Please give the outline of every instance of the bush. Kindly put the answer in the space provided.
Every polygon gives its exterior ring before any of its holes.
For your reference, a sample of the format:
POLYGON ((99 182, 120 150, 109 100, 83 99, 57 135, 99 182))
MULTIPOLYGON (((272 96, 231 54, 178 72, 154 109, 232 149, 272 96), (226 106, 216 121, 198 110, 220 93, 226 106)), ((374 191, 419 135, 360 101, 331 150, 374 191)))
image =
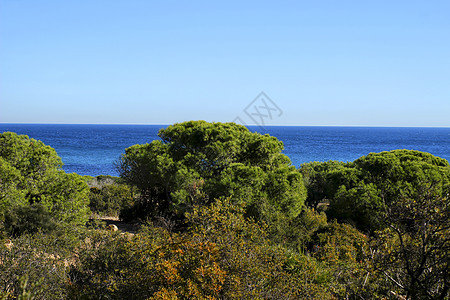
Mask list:
POLYGON ((132 190, 129 186, 124 184, 110 183, 103 186, 99 188, 95 187, 91 187, 89 196, 90 200, 89 206, 92 212, 100 215, 113 216, 118 216, 121 209, 128 207, 132 204, 134 199, 133 195, 132 190))
POLYGON ((347 224, 340 224, 334 221, 323 227, 315 233, 311 243, 311 252, 314 257, 328 266, 328 270, 332 273, 330 277, 334 280, 333 288, 333 292, 341 298, 357 297, 364 296, 363 280, 366 275, 368 270, 369 250, 368 238, 352 226, 347 224))
POLYGON ((25 233, 32 234, 36 233, 40 231, 45 232, 50 232, 56 229, 57 225, 55 221, 52 217, 49 211, 40 203, 35 203, 25 206, 19 206, 12 208, 8 210, 5 218, 4 225, 6 232, 11 236, 17 237, 25 233))
POLYGON ((192 213, 186 217, 190 225, 187 232, 177 234, 164 229, 151 226, 130 238, 126 236, 114 233, 96 232, 80 248, 77 262, 71 272, 71 297, 77 299, 125 299, 160 299, 166 297, 189 299, 247 299, 251 298, 264 299, 268 298, 283 299, 331 299, 332 295, 328 291, 328 285, 318 283, 325 274, 318 266, 313 258, 287 251, 283 248, 272 245, 266 237, 266 227, 244 217, 242 206, 233 206, 229 200, 215 202, 212 206, 194 207, 192 213))
POLYGON ((47 235, 38 233, 33 235, 24 234, 18 238, 12 239, 11 243, 0 242, 0 296, 4 299, 64 299, 67 297, 68 269, 70 258, 61 236, 47 235))

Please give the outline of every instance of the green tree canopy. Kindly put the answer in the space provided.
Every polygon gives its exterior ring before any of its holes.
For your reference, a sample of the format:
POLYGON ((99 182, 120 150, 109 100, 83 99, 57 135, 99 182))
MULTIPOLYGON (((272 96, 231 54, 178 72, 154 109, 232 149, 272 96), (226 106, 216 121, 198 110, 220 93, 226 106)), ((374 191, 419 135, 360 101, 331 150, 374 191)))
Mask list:
POLYGON ((160 130, 159 135, 162 140, 157 140, 145 145, 137 145, 127 148, 121 158, 118 167, 121 177, 141 190, 140 211, 148 215, 164 212, 183 213, 190 210, 194 204, 206 204, 217 198, 224 197, 231 197, 235 203, 244 203, 248 213, 264 219, 279 213, 295 217, 300 213, 306 194, 301 174, 297 172, 287 157, 281 153, 284 144, 274 137, 250 132, 246 127, 232 123, 210 123, 203 121, 190 121, 173 125, 160 130))
MULTIPOLYGON (((8 220, 14 224, 15 215, 21 216, 28 212, 34 215, 30 220, 38 220, 36 213, 41 214, 46 218, 51 217, 52 221, 62 224, 83 224, 87 220, 88 208, 88 187, 83 178, 76 174, 67 174, 61 169, 62 163, 55 150, 41 142, 24 135, 20 135, 10 132, 0 133, 0 226, 9 228, 10 233, 19 234, 19 232, 14 232, 18 227, 13 224, 5 224, 5 216, 8 215, 8 220)), ((33 223, 26 227, 29 232, 33 227, 33 223)), ((39 227, 39 220, 35 225, 39 227)))
POLYGON ((423 152, 411 150, 394 150, 389 152, 373 153, 348 163, 329 162, 319 163, 315 162, 302 165, 301 172, 307 180, 308 190, 308 196, 307 203, 314 205, 326 199, 330 204, 327 214, 332 217, 353 223, 362 230, 373 230, 383 227, 383 211, 401 197, 419 198, 425 193, 447 198, 450 191, 450 166, 447 160, 423 152))

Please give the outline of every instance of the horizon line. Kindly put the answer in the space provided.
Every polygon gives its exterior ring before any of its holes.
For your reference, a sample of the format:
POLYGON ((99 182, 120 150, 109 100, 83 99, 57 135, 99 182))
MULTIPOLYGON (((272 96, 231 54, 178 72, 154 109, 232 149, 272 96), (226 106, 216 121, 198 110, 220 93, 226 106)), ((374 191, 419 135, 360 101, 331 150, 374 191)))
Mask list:
MULTIPOLYGON (((373 125, 297 125, 275 124, 267 124, 263 125, 255 124, 245 124, 235 123, 237 124, 250 127, 262 127, 260 128, 269 127, 355 127, 378 128, 450 128, 450 125, 446 126, 439 126, 427 125, 423 126, 411 125, 373 125)), ((156 125, 169 126, 174 124, 186 122, 185 120, 181 122, 169 123, 74 123, 44 122, 0 122, 0 125, 4 124, 25 125, 136 125, 143 126, 156 125)), ((233 123, 231 122, 218 122, 214 121, 210 123, 233 123)))

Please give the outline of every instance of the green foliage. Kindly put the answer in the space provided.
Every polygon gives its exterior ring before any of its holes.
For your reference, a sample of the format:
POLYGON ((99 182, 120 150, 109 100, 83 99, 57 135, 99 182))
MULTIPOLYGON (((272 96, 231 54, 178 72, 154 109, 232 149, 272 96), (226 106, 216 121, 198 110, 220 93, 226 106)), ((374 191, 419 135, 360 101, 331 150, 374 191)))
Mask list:
POLYGON ((62 163, 54 149, 26 136, 8 132, 0 134, 0 230, 5 230, 5 226, 10 229, 18 227, 14 217, 25 217, 29 223, 17 232, 35 231, 39 228, 46 230, 52 226, 43 226, 50 215, 51 223, 58 223, 58 225, 82 224, 86 222, 89 210, 87 206, 88 202, 88 187, 81 176, 74 174, 67 174, 61 170, 62 163), (10 222, 5 225, 5 221, 10 222))
POLYGON ((134 195, 132 189, 128 185, 120 183, 116 183, 108 178, 105 180, 97 180, 95 185, 93 187, 91 182, 88 183, 91 185, 89 196, 90 201, 89 206, 92 212, 99 215, 110 216, 118 216, 121 209, 128 207, 133 203, 134 199, 134 195))
POLYGON ((306 206, 301 213, 296 218, 288 218, 285 216, 281 215, 269 225, 271 240, 275 243, 292 250, 296 252, 305 253, 307 252, 315 233, 322 228, 327 225, 327 219, 324 212, 319 212, 306 206))
POLYGON ((333 162, 303 164, 300 172, 307 178, 308 194, 307 204, 315 206, 321 201, 329 201, 329 207, 326 213, 329 217, 354 224, 358 228, 365 231, 372 231, 383 227, 383 214, 386 209, 395 203, 396 199, 405 195, 418 198, 423 195, 424 188, 430 193, 437 196, 446 196, 450 190, 450 164, 445 160, 434 156, 428 153, 410 150, 394 150, 389 152, 371 153, 350 163, 339 163, 333 162))
POLYGON ((366 279, 368 275, 369 255, 369 246, 367 237, 352 226, 347 224, 340 224, 334 221, 316 232, 313 238, 311 253, 318 261, 325 263, 330 273, 332 291, 342 299, 355 298, 374 298, 375 294, 372 291, 368 292, 370 286, 366 279))
POLYGON ((331 182, 329 174, 334 171, 344 168, 345 163, 336 161, 328 161, 326 162, 311 162, 302 164, 299 170, 303 177, 305 184, 307 188, 307 197, 305 203, 309 206, 317 209, 319 204, 329 197, 333 195, 334 190, 331 182))
POLYGON ((25 233, 31 234, 36 233, 40 231, 46 232, 50 232, 56 229, 57 226, 50 213, 41 203, 34 203, 27 206, 16 206, 8 210, 8 213, 5 217, 4 226, 6 231, 12 236, 19 236, 25 233))
POLYGON ((242 206, 233 206, 229 200, 215 202, 210 206, 194 207, 192 213, 186 217, 190 225, 189 231, 178 234, 154 227, 147 227, 141 232, 130 238, 113 233, 96 232, 87 239, 78 254, 78 260, 71 273, 71 297, 78 299, 121 299, 125 298, 140 299, 247 299, 251 298, 260 299, 274 298, 279 299, 330 299, 334 297, 328 292, 328 285, 320 283, 325 275, 313 258, 287 251, 281 247, 273 246, 267 238, 266 227, 244 217, 242 206))
POLYGON ((447 161, 423 152, 402 150, 370 154, 350 163, 331 162, 303 164, 298 173, 282 153, 283 144, 275 138, 252 133, 243 126, 199 121, 176 124, 160 131, 161 141, 129 147, 118 163, 122 178, 139 189, 139 201, 133 202, 134 190, 119 179, 109 176, 86 178, 61 171, 61 161, 54 150, 41 142, 11 133, 0 134, 0 239, 0 299, 337 299, 445 299, 449 298, 450 206, 450 166, 447 161), (101 222, 94 220, 87 229, 69 225, 86 223, 88 193, 91 209, 97 214, 116 214, 121 208, 121 215, 130 218, 153 217, 153 224, 134 234, 107 231, 101 222), (325 214, 344 223, 328 222, 325 214), (306 201, 309 207, 303 205, 306 194, 304 184, 308 189, 306 201))
POLYGON ((382 217, 381 214, 384 208, 384 203, 382 199, 379 195, 379 191, 373 183, 366 184, 361 181, 358 185, 347 190, 345 185, 340 186, 334 197, 330 202, 329 216, 336 217, 340 220, 357 226, 363 230, 369 230, 373 228, 379 228, 382 217))
POLYGON ((44 235, 39 234, 29 235, 25 234, 13 240, 1 241, 0 246, 0 296, 3 299, 64 299, 67 295, 67 266, 69 262, 66 245, 62 242, 63 236, 44 235))
POLYGON ((271 220, 279 212, 295 218, 301 211, 306 193, 301 176, 290 163, 289 159, 281 153, 284 145, 274 137, 252 133, 243 126, 232 123, 208 123, 204 121, 192 121, 173 125, 159 131, 162 140, 143 145, 136 145, 126 149, 118 165, 121 177, 138 188, 141 194, 140 203, 136 204, 143 217, 169 213, 181 216, 187 211, 191 211, 194 205, 211 203, 215 198, 232 197, 234 203, 244 203, 248 213, 261 219, 271 220))
POLYGON ((319 280, 323 272, 316 264, 315 260, 273 244, 268 238, 267 226, 249 219, 244 218, 244 207, 235 206, 226 200, 217 202, 208 207, 199 207, 194 209, 193 213, 189 214, 188 219, 192 224, 191 233, 193 238, 212 242, 218 246, 220 254, 218 263, 226 273, 224 284, 224 298, 239 299, 246 299, 250 298, 265 299, 273 298, 282 299, 328 299, 332 298, 327 285, 320 285, 319 280))
MULTIPOLYGON (((87 233, 86 237, 76 251, 76 259, 69 272, 70 281, 68 285, 70 298, 75 299, 114 299, 113 292, 122 287, 117 282, 125 279, 127 269, 133 267, 130 263, 134 263, 134 261, 124 254, 127 241, 127 237, 116 232, 107 232, 103 230, 94 230, 87 233)), ((123 289, 123 293, 128 292, 123 289)), ((128 298, 123 295, 123 298, 128 298)))
POLYGON ((21 177, 20 172, 9 164, 3 157, 0 157, 0 237, 5 231, 5 217, 9 214, 7 213, 11 208, 23 205, 26 203, 25 194, 26 196, 26 191, 21 189, 19 185, 21 177))

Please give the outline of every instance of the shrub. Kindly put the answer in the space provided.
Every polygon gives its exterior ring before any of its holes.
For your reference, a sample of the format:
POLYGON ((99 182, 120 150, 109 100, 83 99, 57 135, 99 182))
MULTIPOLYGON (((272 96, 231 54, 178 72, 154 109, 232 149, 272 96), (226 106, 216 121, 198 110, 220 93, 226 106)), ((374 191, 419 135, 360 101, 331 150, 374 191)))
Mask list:
POLYGON ((49 211, 40 203, 34 203, 27 206, 17 206, 8 210, 4 221, 5 225, 5 229, 7 233, 11 236, 19 236, 25 233, 32 234, 36 233, 40 231, 45 232, 50 232, 56 229, 57 225, 55 221, 52 217, 49 211))
POLYGON ((89 196, 90 200, 89 206, 92 212, 101 215, 114 216, 118 216, 121 209, 128 207, 132 204, 134 199, 133 195, 132 190, 128 185, 115 183, 110 183, 103 186, 99 188, 95 187, 91 187, 89 196))
POLYGON ((251 298, 300 299, 331 299, 327 284, 318 283, 324 274, 313 259, 275 246, 266 238, 265 227, 243 216, 243 206, 235 206, 228 200, 201 207, 195 206, 187 218, 190 225, 186 232, 176 233, 152 226, 146 227, 139 233, 130 238, 116 233, 96 232, 88 238, 80 249, 77 262, 71 272, 71 297, 77 299, 125 299, 159 299, 166 297, 189 299, 247 299, 251 298))
POLYGON ((39 233, 34 235, 24 234, 18 238, 14 239, 7 246, 3 240, 0 244, 0 296, 4 299, 63 299, 67 297, 68 267, 70 260, 61 237, 39 233))

